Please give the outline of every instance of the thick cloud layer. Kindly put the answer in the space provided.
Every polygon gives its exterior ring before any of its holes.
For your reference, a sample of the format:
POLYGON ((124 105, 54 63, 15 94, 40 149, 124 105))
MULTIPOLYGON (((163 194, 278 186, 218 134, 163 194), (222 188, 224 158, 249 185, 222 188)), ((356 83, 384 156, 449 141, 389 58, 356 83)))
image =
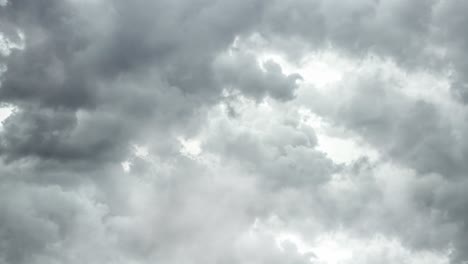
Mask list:
POLYGON ((467 130, 468 66, 465 2, 454 0, 433 1, 367 0, 180 1, 66 0, 0 0, 0 105, 12 113, 1 123, 0 136, 0 264, 47 263, 319 263, 463 263, 468 260, 467 168, 468 151, 467 130), (340 151, 346 162, 335 158, 340 151), (328 62, 325 54, 334 54, 328 62))

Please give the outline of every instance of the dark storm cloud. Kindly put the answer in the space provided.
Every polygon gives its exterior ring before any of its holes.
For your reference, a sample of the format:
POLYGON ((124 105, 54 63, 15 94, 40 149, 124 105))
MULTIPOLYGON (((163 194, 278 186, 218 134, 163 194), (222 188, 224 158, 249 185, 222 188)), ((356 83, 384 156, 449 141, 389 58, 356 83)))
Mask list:
POLYGON ((3 159, 0 171, 0 264, 45 263, 242 263, 307 263, 313 255, 302 255, 294 245, 284 245, 284 251, 278 248, 273 234, 254 231, 253 224, 276 214, 286 227, 314 237, 320 233, 342 229, 367 239, 378 233, 401 238, 411 249, 441 251, 452 242, 455 249, 453 262, 466 259, 467 215, 462 212, 468 198, 463 193, 468 155, 466 111, 447 121, 450 114, 435 103, 409 98, 398 91, 391 81, 374 76, 345 78, 346 83, 325 95, 315 94, 313 98, 297 98, 301 77, 272 60, 259 63, 255 53, 236 48, 234 44, 257 34, 273 49, 279 49, 293 59, 330 47, 355 60, 373 55, 391 60, 408 72, 425 70, 443 75, 450 71, 453 95, 462 102, 466 99, 467 43, 463 28, 467 17, 463 1, 389 1, 379 0, 337 1, 296 0, 284 1, 197 1, 10 0, 5 7, 0 7, 0 30, 5 38, 17 43, 24 42, 24 49, 14 49, 0 58, 7 71, 1 75, 0 102, 16 106, 17 110, 4 122, 0 135, 0 153, 3 159), (307 107, 333 124, 359 136, 377 149, 383 158, 374 163, 363 159, 351 164, 336 164, 319 150, 315 131, 299 121, 299 115, 288 116, 287 108, 307 107), (191 159, 180 153, 179 137, 199 137, 205 156, 191 159), (243 109, 249 105, 241 100, 253 100, 252 107, 258 110, 262 102, 269 102, 272 112, 244 114, 243 109), (230 99, 236 115, 216 115, 217 107, 230 99), (386 161, 408 167, 411 173, 384 171, 386 161), (148 146, 148 156, 142 157, 135 153, 134 143, 148 146), (120 161, 131 162, 128 173, 120 169, 120 161), (340 176, 350 181, 339 182, 340 176))
MULTIPOLYGON (((1 61, 9 68, 2 76, 0 95, 2 102, 13 104, 18 108, 3 124, 0 143, 5 169, 1 184, 3 189, 16 192, 2 192, 1 261, 8 264, 66 262, 110 263, 131 261, 177 263, 189 259, 198 262, 214 263, 218 260, 238 259, 240 253, 229 256, 237 236, 248 228, 255 218, 246 212, 249 199, 235 202, 239 194, 249 197, 241 188, 225 199, 227 205, 220 207, 213 203, 229 184, 211 184, 203 175, 207 173, 181 156, 176 148, 178 135, 193 135, 203 119, 203 107, 217 102, 225 85, 213 78, 215 58, 229 47, 236 35, 249 30, 263 6, 263 2, 217 3, 211 2, 137 1, 51 1, 39 2, 30 1, 12 1, 1 10, 5 36, 13 40, 18 29, 25 35, 25 49, 15 50, 1 61), (168 172, 156 170, 159 178, 152 184, 154 165, 137 164, 140 158, 133 157, 131 143, 151 143, 153 153, 162 160, 159 166, 171 168, 168 172), (116 170, 124 159, 132 160, 132 179, 121 170, 116 170), (219 215, 207 223, 203 210, 219 215), (154 211, 145 199, 158 203, 159 209, 154 211), (144 195, 128 199, 136 192, 144 195), (141 213, 149 210, 153 211, 152 216, 141 213), (227 241, 219 246, 218 239, 227 241), (199 252, 214 252, 207 256, 199 252), (152 186, 145 193, 144 186, 152 186), (232 220, 225 221, 228 214, 232 220)), ((278 65, 270 64, 264 77, 255 79, 260 70, 253 66, 252 78, 236 88, 259 100, 268 95, 284 100, 291 99, 295 88, 294 77, 284 75, 278 65), (261 93, 249 93, 250 86, 261 93)), ((270 236, 264 247, 266 252, 275 251, 276 256, 253 254, 242 258, 264 262, 276 258, 305 260, 293 250, 286 255, 279 251, 270 236)))
MULTIPOLYGON (((209 2, 187 3, 166 1, 129 3, 125 1, 99 1, 81 2, 49 0, 43 3, 15 0, 2 9, 10 31, 21 30, 25 36, 25 49, 15 51, 6 58, 7 72, 2 75, 2 86, 0 93, 3 102, 14 103, 27 108, 30 103, 50 113, 41 117, 54 119, 54 110, 59 116, 64 111, 83 109, 100 112, 102 106, 109 106, 103 111, 118 111, 132 120, 140 111, 145 123, 156 113, 171 113, 176 102, 161 106, 160 102, 180 99, 170 95, 174 93, 197 103, 166 122, 175 123, 192 113, 198 106, 215 103, 224 84, 213 79, 213 59, 233 41, 236 35, 249 30, 264 4, 260 2, 222 4, 209 2), (148 81, 148 76, 155 76, 149 84, 135 79, 144 77, 148 81), (133 89, 139 89, 144 97, 134 95, 133 89), (122 81, 130 87, 122 87, 122 81)), ((254 75, 262 73, 252 64, 250 72, 239 79, 231 74, 225 74, 235 82, 241 81, 238 87, 249 95, 261 98, 267 94, 276 98, 291 99, 296 85, 294 75, 289 76, 283 75, 279 66, 268 62, 267 71, 261 79, 254 75)), ((127 126, 126 121, 138 126, 138 121, 128 120, 113 123, 114 128, 103 125, 100 133, 106 135, 110 129, 120 135, 133 133, 131 126, 127 126)), ((102 149, 111 148, 125 138, 119 137, 115 140, 103 137, 101 142, 89 142, 85 137, 80 145, 103 145, 102 149)), ((76 157, 98 153, 103 150, 84 153, 80 146, 69 146, 76 157)), ((77 128, 75 122, 70 122, 54 133, 68 133, 77 128)), ((31 131, 40 127, 30 125, 28 134, 41 134, 43 131, 31 131)), ((18 142, 5 142, 12 138, 6 135, 3 143, 15 147, 18 142)), ((19 114, 8 123, 23 122, 19 114)), ((18 150, 8 155, 20 157, 22 151, 18 150)), ((27 117, 28 110, 24 110, 23 116, 27 117)), ((60 137, 50 137, 51 142, 60 137)), ((12 130, 8 129, 2 133, 7 134, 12 130)), ((40 147, 30 146, 32 150, 40 147)), ((56 157, 63 155, 57 152, 56 157)), ((40 156, 41 152, 33 153, 40 156)))
MULTIPOLYGON (((359 57, 371 53, 383 56, 387 56, 407 66, 418 66, 424 60, 426 68, 438 59, 433 55, 427 42, 431 37, 434 22, 433 11, 436 7, 437 1, 431 1, 419 0, 410 2, 397 0, 393 1, 364 0, 352 1, 310 1, 296 0, 294 1, 281 1, 265 12, 264 19, 264 36, 271 36, 273 40, 279 35, 285 38, 296 38, 303 39, 309 48, 320 48, 330 46, 342 50, 350 55, 359 57)), ((278 42, 282 42, 282 38, 278 38, 278 42)))
POLYGON ((73 10, 63 1, 47 1, 43 3, 39 3, 24 1, 15 1, 2 8, 2 20, 7 21, 8 31, 15 32, 20 29, 27 38, 27 48, 21 51, 14 52, 5 60, 8 67, 7 73, 2 76, 2 88, 0 94, 3 101, 20 101, 35 102, 46 105, 75 108, 92 103, 92 92, 87 85, 90 75, 85 72, 85 68, 78 65, 77 56, 79 51, 83 49, 87 41, 86 37, 79 29, 78 19, 72 14, 73 10))
MULTIPOLYGON (((118 144, 119 138, 114 140, 115 133, 124 129, 125 123, 120 120, 113 125, 118 129, 103 126, 98 119, 93 122, 101 127, 101 139, 81 138, 84 142, 76 142, 78 145, 71 146, 70 134, 77 126, 74 120, 61 124, 58 128, 48 127, 48 123, 54 123, 57 116, 62 115, 62 108, 95 108, 97 104, 103 104, 110 98, 125 96, 125 93, 114 94, 125 90, 113 88, 116 83, 109 83, 123 72, 129 75, 138 72, 143 65, 160 64, 165 65, 163 57, 173 54, 169 49, 176 46, 177 36, 171 36, 170 28, 153 29, 151 25, 159 25, 154 16, 144 15, 137 4, 133 10, 130 6, 125 7, 125 3, 105 4, 103 7, 117 9, 114 14, 105 11, 102 17, 84 19, 83 15, 87 10, 87 3, 82 8, 76 3, 57 1, 49 1, 40 4, 26 1, 16 1, 11 3, 2 11, 13 21, 13 25, 22 30, 27 38, 25 51, 13 52, 6 62, 9 70, 3 75, 1 94, 3 101, 28 105, 32 103, 51 110, 26 110, 10 119, 4 132, 4 148, 20 148, 15 151, 11 151, 6 155, 21 157, 21 152, 47 157, 66 158, 65 153, 58 151, 54 145, 61 146, 66 140, 68 152, 75 152, 76 157, 98 154, 112 144, 118 144), (15 122, 20 126, 29 126, 18 144, 9 133, 15 134, 15 122), (80 153, 82 145, 97 145, 97 152, 91 150, 87 153, 80 153), (101 20, 110 20, 109 24, 99 28, 102 32, 94 32, 95 22, 99 27, 101 20), (47 111, 39 121, 35 121, 39 115, 33 111, 47 111), (168 41, 167 46, 156 41, 168 41), (40 145, 44 146, 44 151, 39 151, 40 145), (40 140, 33 135, 42 135, 40 140), (98 99, 98 90, 102 96, 98 99), (43 137, 48 137, 44 144, 43 137), (113 135, 108 137, 110 130, 113 135), (29 118, 32 123, 25 120, 29 118)), ((153 105, 153 101, 150 99, 133 103, 146 112, 152 112, 144 104, 153 105)), ((169 85, 159 84, 160 87, 148 87, 148 89, 161 89, 169 85)), ((194 84, 193 93, 197 93, 197 86, 205 84, 194 84)), ((67 114, 73 119, 75 114, 71 111, 67 114)), ((132 113, 139 109, 129 109, 132 113)), ((100 129, 88 127, 95 130, 100 129)))
MULTIPOLYGON (((143 72, 157 76, 161 79, 156 88, 150 84, 143 84, 149 92, 153 90, 178 89, 186 96, 195 98, 202 104, 215 102, 223 87, 230 85, 249 95, 260 99, 266 95, 280 99, 292 99, 297 85, 297 75, 284 76, 279 65, 269 62, 264 65, 265 72, 261 71, 250 54, 223 60, 213 66, 212 62, 218 53, 226 49, 237 35, 245 35, 257 30, 273 38, 281 37, 298 37, 309 43, 323 43, 330 42, 351 53, 362 54, 366 52, 373 52, 394 58, 398 61, 415 58, 421 54, 418 50, 428 31, 432 3, 427 1, 409 3, 397 1, 393 3, 370 1, 359 1, 339 6, 336 2, 296 1, 284 2, 267 5, 261 1, 224 4, 199 1, 189 3, 160 1, 149 3, 136 3, 105 1, 75 2, 51 1, 44 3, 30 3, 26 1, 13 1, 2 10, 11 27, 21 29, 26 37, 26 48, 22 51, 15 51, 7 59, 8 70, 2 77, 2 88, 0 94, 4 102, 34 104, 48 108, 92 109, 108 102, 107 93, 118 99, 120 93, 113 87, 120 76, 137 76, 143 72), (216 75, 221 76, 221 83, 212 77, 216 75), (99 15, 92 19, 87 14, 96 15, 99 7, 99 15), (389 18, 386 11, 396 15, 389 18), (410 44, 400 48, 403 41, 410 44), (151 67, 153 71, 145 72, 151 67)), ((151 100, 144 102, 136 100, 136 104, 150 112, 154 104, 151 100)))

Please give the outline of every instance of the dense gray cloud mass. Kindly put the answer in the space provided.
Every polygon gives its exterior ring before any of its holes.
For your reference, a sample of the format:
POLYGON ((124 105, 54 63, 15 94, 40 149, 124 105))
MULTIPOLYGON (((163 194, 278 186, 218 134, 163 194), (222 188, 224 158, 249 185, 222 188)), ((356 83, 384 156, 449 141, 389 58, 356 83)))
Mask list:
POLYGON ((467 3, 456 0, 349 0, 197 1, 51 0, 0 0, 0 108, 9 112, 0 129, 0 264, 91 263, 270 263, 287 264, 464 263, 468 260, 467 167, 468 153, 466 104, 468 96, 468 38, 464 31, 467 3), (336 60, 331 62, 319 59, 331 52, 336 60))
POLYGON ((219 76, 220 85, 230 87, 236 88, 244 94, 261 100, 267 95, 279 100, 289 100, 294 98, 294 92, 297 87, 297 83, 302 77, 298 74, 285 75, 282 71, 281 66, 273 61, 266 61, 261 67, 255 59, 254 54, 236 54, 223 55, 214 62, 215 71, 219 76))

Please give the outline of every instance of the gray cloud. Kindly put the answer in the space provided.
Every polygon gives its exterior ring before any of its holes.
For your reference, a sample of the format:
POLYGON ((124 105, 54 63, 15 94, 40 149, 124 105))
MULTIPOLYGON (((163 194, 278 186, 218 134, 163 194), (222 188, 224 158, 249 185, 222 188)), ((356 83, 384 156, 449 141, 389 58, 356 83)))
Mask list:
POLYGON ((217 59, 214 64, 215 72, 218 76, 220 85, 234 88, 240 90, 243 94, 248 95, 261 100, 267 95, 278 100, 290 100, 294 98, 294 92, 298 86, 297 82, 303 78, 298 74, 293 74, 287 75, 282 72, 281 66, 273 61, 266 61, 261 67, 255 59, 255 55, 241 52, 231 51, 234 54, 227 54, 217 59))
MULTIPOLYGON (((452 190, 465 183, 467 149, 465 141, 459 136, 466 130, 466 125, 462 120, 466 119, 466 111, 455 102, 449 108, 423 98, 411 97, 404 93, 406 84, 394 79, 386 77, 379 71, 361 73, 351 73, 344 76, 343 80, 325 93, 312 90, 307 92, 301 99, 315 111, 337 126, 342 127, 360 136, 373 145, 381 152, 382 159, 403 165, 414 170, 419 175, 418 180, 407 185, 412 189, 410 202, 416 205, 410 212, 416 217, 421 214, 430 219, 427 227, 431 232, 429 238, 414 230, 408 231, 397 223, 387 223, 403 211, 403 207, 397 207, 398 212, 393 211, 392 216, 385 219, 377 218, 377 230, 385 230, 387 226, 400 231, 408 243, 414 243, 415 247, 440 245, 449 242, 452 235, 455 241, 454 263, 464 260, 466 243, 464 241, 466 230, 464 222, 466 217, 457 213, 459 209, 453 209, 449 204, 455 201, 466 201, 466 196, 452 190)), ((423 220, 417 220, 418 225, 425 225, 423 220)), ((408 220, 400 219, 397 222, 405 222, 408 220)), ((404 218, 411 218, 407 213, 404 218)), ((388 176, 398 178, 393 174, 388 176)))
MULTIPOLYGON (((314 244, 320 235, 343 232, 361 241, 372 241, 378 235, 396 239, 413 256, 424 253, 442 255, 452 246, 451 263, 460 263, 467 259, 467 215, 463 212, 467 199, 464 193, 468 145, 463 137, 466 131, 466 38, 463 29, 466 7, 461 1, 314 1, 173 1, 49 0, 43 1, 11 0, 0 8, 0 31, 4 39, 17 43, 24 42, 24 47, 1 53, 0 62, 7 69, 0 77, 0 103, 17 108, 3 123, 0 134, 0 264, 43 263, 322 263, 319 250, 304 254, 293 240, 277 246, 277 236, 282 232, 299 232, 307 243, 314 244), (407 96, 405 85, 383 75, 351 72, 321 92, 303 83, 309 76, 299 75, 275 59, 259 62, 259 54, 238 45, 239 41, 282 54, 293 64, 312 52, 332 50, 359 65, 372 56, 392 62, 408 76, 421 71, 445 78, 452 83, 448 106, 438 102, 407 96), (352 139, 359 138, 380 153, 375 162, 363 157, 346 164, 334 161, 322 148, 321 136, 300 115, 306 108, 352 139), (184 153, 181 139, 195 141, 201 149, 199 154, 184 153), (260 231, 255 224, 280 219, 260 231), (147 155, 135 152, 138 146, 147 147, 147 155), (124 171, 121 162, 128 162, 124 171)), ((387 257, 380 254, 355 256, 352 263, 388 263, 394 260, 408 261, 406 256, 387 257)))
POLYGON ((337 124, 345 126, 357 132, 392 158, 403 162, 422 173, 430 173, 434 172, 451 177, 463 176, 466 169, 464 158, 467 152, 466 145, 462 142, 457 134, 461 131, 466 131, 464 123, 454 123, 447 117, 452 113, 444 112, 435 104, 422 99, 410 98, 403 94, 399 89, 400 84, 396 81, 388 80, 375 73, 371 73, 364 76, 346 76, 344 82, 338 86, 334 92, 330 92, 326 97, 315 96, 310 104, 325 116, 330 114, 331 120, 337 124))

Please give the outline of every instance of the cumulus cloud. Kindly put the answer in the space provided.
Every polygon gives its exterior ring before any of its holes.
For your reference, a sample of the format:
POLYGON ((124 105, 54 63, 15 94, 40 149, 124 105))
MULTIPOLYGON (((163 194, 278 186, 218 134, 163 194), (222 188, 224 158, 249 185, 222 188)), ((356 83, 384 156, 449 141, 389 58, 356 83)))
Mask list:
POLYGON ((463 263, 468 260, 466 175, 468 154, 467 127, 467 39, 463 29, 466 19, 466 4, 457 0, 432 1, 372 0, 346 1, 286 0, 222 1, 200 0, 193 1, 51 0, 0 0, 0 108, 9 109, 2 119, 0 137, 0 264, 47 263, 315 263, 463 263))

